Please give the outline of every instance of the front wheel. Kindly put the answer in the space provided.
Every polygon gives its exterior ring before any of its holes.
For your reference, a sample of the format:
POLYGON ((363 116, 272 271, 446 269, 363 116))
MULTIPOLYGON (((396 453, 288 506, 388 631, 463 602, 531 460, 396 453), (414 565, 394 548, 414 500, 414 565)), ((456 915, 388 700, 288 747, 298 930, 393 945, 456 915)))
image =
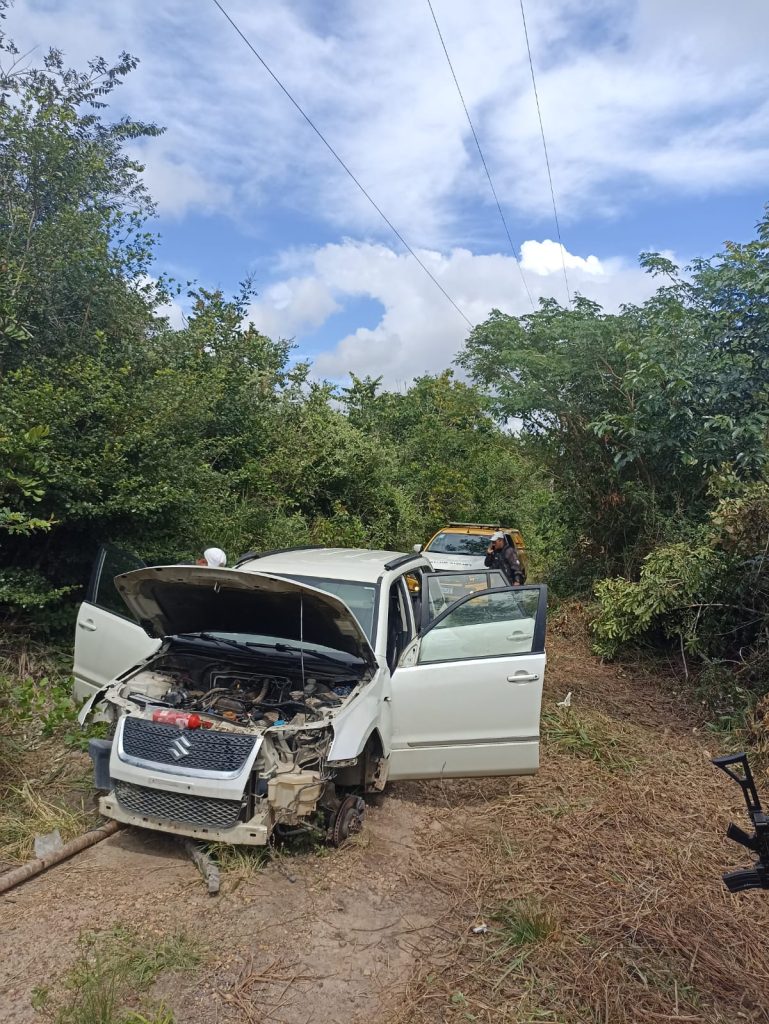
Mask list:
POLYGON ((337 809, 333 812, 329 830, 329 842, 335 847, 340 847, 351 837, 360 833, 363 827, 365 812, 365 802, 361 797, 354 795, 349 795, 343 798, 337 809))

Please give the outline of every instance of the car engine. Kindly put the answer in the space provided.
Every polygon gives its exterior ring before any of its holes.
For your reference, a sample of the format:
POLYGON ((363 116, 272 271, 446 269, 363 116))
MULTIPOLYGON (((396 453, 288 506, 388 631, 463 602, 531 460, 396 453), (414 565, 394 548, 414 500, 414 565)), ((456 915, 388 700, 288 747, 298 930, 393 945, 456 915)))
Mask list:
MULTIPOLYGON (((213 660, 210 656, 170 653, 154 660, 151 668, 137 674, 125 684, 121 695, 141 707, 193 713, 244 727, 283 725, 301 725, 322 721, 330 710, 340 707, 359 681, 342 675, 328 679, 319 678, 317 674, 289 675, 254 671, 254 658, 244 665, 235 659, 213 660)), ((156 716, 156 720, 174 720, 170 715, 166 718, 156 716)))

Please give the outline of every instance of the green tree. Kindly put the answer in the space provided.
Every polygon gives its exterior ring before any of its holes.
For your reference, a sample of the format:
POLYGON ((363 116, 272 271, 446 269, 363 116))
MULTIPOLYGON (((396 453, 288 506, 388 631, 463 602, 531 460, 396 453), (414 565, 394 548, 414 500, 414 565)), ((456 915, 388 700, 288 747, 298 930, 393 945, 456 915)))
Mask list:
MULTIPOLYGON (((91 61, 85 73, 66 68, 61 52, 53 48, 44 56, 41 68, 27 67, 13 41, 0 31, 0 309, 5 326, 0 342, 0 370, 10 370, 29 360, 63 356, 106 344, 122 353, 127 345, 140 345, 146 333, 154 328, 152 297, 144 281, 152 260, 153 239, 144 226, 154 208, 141 177, 141 167, 125 153, 126 142, 159 134, 160 128, 125 118, 111 124, 102 117, 111 93, 136 66, 137 60, 124 52, 114 66, 99 58, 91 61)), ((9 6, 2 0, 1 12, 9 6)))
POLYGON ((727 467, 741 480, 762 479, 767 458, 769 324, 766 297, 769 278, 769 214, 759 224, 757 239, 745 245, 730 245, 712 260, 695 262, 684 279, 670 262, 652 253, 641 258, 647 269, 669 279, 648 302, 609 314, 579 296, 572 311, 547 301, 537 313, 516 319, 494 311, 489 319, 474 330, 459 360, 475 382, 490 392, 498 418, 517 417, 523 435, 550 471, 561 500, 559 509, 585 582, 602 573, 634 573, 647 553, 662 539, 684 539, 692 525, 703 522, 714 503, 709 490, 712 479, 727 467))
POLYGON ((403 548, 425 537, 448 521, 497 521, 521 528, 531 542, 541 533, 535 524, 549 496, 541 473, 526 457, 516 436, 496 423, 489 402, 478 389, 456 379, 450 370, 438 375, 418 377, 405 393, 382 391, 380 380, 352 376, 350 386, 342 390, 342 401, 352 425, 375 436, 394 450, 394 477, 410 509, 403 523, 410 531, 396 534, 403 548))

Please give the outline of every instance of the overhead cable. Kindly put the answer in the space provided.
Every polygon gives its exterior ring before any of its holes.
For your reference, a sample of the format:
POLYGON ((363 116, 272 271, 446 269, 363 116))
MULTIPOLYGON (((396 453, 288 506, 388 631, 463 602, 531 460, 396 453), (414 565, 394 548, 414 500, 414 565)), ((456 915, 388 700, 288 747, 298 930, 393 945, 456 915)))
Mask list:
POLYGON ((548 152, 536 81, 528 32, 524 7, 524 0, 520 0, 520 6, 529 64, 545 160, 555 222, 556 231, 561 253, 561 258, 568 302, 571 307, 572 302, 566 266, 565 251, 562 241, 556 201, 548 152))
POLYGON ((474 325, 441 284, 385 214, 356 176, 347 165, 325 136, 269 66, 237 24, 218 0, 211 0, 216 6, 245 44, 308 124, 376 211, 392 232, 472 330, 474 325))
POLYGON ((519 260, 494 184, 461 88, 433 7, 431 0, 426 0, 442 47, 471 131, 500 217, 516 264, 518 268, 524 288, 533 309, 536 307, 524 275, 523 269, 519 260))

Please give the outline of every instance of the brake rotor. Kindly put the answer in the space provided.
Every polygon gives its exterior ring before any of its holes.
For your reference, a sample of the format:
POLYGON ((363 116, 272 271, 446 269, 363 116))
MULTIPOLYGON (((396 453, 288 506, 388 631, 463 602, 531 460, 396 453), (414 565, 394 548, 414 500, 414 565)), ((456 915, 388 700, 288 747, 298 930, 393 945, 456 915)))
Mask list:
POLYGON ((365 801, 359 796, 349 795, 343 799, 334 817, 329 839, 334 847, 339 847, 348 839, 362 830, 365 811, 365 801))

